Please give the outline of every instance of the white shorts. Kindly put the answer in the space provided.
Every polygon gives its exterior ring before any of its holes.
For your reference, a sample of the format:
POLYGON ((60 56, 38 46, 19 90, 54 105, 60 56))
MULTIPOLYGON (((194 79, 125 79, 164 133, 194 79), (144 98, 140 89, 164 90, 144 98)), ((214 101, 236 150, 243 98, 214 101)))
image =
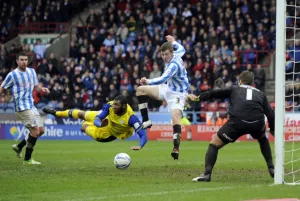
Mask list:
POLYGON ((20 112, 16 112, 16 115, 19 117, 26 128, 39 127, 43 127, 43 124, 41 120, 41 117, 37 109, 35 107, 30 110, 25 110, 20 112))
POLYGON ((184 109, 184 107, 187 96, 188 95, 187 92, 179 92, 173 91, 166 85, 168 84, 162 84, 158 86, 159 88, 159 100, 164 100, 167 102, 169 110, 180 109, 182 112, 184 109))

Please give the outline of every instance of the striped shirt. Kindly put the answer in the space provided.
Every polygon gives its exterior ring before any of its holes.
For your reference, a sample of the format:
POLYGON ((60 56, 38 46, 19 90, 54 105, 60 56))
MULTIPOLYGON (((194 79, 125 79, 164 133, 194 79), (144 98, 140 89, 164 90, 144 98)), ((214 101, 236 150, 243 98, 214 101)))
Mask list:
POLYGON ((32 93, 35 86, 39 84, 37 76, 35 70, 31 68, 26 68, 25 72, 20 71, 17 67, 16 69, 9 73, 6 77, 4 81, 2 82, 1 87, 5 89, 11 89, 14 100, 15 106, 15 110, 19 112, 20 111, 31 109, 34 107, 34 101, 32 93))
POLYGON ((173 41, 173 46, 176 51, 174 51, 174 55, 170 62, 165 65, 165 70, 163 74, 160 77, 152 79, 148 79, 147 82, 150 85, 155 85, 162 84, 166 82, 167 82, 168 87, 173 91, 182 92, 187 92, 190 86, 187 75, 187 72, 184 66, 183 61, 181 57, 184 55, 185 51, 184 47, 175 41, 174 43, 173 41))

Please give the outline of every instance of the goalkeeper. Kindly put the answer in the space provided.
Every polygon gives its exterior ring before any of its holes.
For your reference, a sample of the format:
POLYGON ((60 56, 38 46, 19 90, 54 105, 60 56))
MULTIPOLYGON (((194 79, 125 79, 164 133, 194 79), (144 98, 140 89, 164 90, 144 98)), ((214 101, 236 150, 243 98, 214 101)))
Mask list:
POLYGON ((214 98, 221 99, 229 98, 229 107, 228 112, 230 116, 229 119, 212 138, 207 150, 205 160, 205 172, 198 177, 194 178, 192 181, 203 181, 210 182, 213 168, 217 159, 218 150, 230 142, 234 142, 243 135, 250 134, 255 139, 257 139, 260 145, 261 152, 267 164, 270 175, 274 178, 274 168, 271 150, 269 142, 265 135, 266 131, 265 120, 264 114, 267 117, 270 129, 270 133, 274 136, 274 112, 269 104, 266 96, 260 91, 252 86, 254 79, 253 74, 249 71, 245 71, 239 75, 239 87, 227 88, 214 90, 202 93, 199 97, 192 94, 187 95, 193 101, 203 101, 214 98))
POLYGON ((77 109, 73 109, 62 111, 57 111, 51 108, 47 107, 43 107, 43 112, 53 115, 57 117, 68 117, 85 120, 82 125, 81 130, 83 132, 90 136, 99 142, 109 142, 117 139, 123 140, 130 137, 135 131, 140 138, 140 142, 138 146, 133 146, 129 149, 134 150, 140 150, 147 142, 147 135, 144 129, 142 129, 142 124, 134 113, 132 109, 128 104, 125 96, 120 95, 115 98, 114 102, 113 100, 104 105, 102 111, 82 111, 77 109))

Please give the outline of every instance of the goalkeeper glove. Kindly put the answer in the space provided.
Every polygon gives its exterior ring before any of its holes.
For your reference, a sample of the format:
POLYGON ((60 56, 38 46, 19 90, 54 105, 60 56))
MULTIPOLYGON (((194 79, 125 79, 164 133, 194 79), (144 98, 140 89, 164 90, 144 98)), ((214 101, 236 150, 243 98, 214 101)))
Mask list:
POLYGON ((200 101, 200 95, 198 96, 197 97, 194 101, 200 101))
POLYGON ((100 118, 96 117, 94 121, 94 125, 97 127, 101 127, 102 120, 101 122, 100 118))

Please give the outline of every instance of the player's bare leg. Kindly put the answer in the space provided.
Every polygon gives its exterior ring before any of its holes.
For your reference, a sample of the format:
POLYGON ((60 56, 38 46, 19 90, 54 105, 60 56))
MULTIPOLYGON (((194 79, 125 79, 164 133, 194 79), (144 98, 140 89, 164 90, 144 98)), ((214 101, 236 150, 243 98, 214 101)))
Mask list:
POLYGON ((159 88, 156 86, 139 86, 136 91, 136 95, 138 99, 139 104, 139 108, 142 116, 143 127, 144 129, 149 128, 151 128, 152 124, 153 123, 149 120, 148 113, 148 105, 149 97, 158 100, 159 98, 159 88))
POLYGON ((218 150, 224 146, 225 146, 225 144, 216 134, 212 136, 214 137, 210 143, 206 153, 205 162, 205 172, 200 175, 200 176, 193 179, 192 181, 199 182, 208 182, 211 180, 211 176, 213 168, 216 162, 218 154, 218 150))
POLYGON ((182 114, 181 110, 177 109, 173 109, 172 112, 173 131, 173 145, 174 145, 173 149, 171 153, 171 157, 172 156, 174 160, 178 160, 179 156, 179 150, 181 135, 181 127, 180 122, 182 114))

